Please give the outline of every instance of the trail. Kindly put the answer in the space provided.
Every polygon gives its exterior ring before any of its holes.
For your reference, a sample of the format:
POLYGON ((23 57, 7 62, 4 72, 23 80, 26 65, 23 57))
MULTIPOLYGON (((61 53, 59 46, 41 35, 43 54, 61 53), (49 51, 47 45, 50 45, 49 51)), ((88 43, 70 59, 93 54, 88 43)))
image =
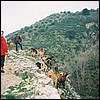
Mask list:
POLYGON ((5 68, 4 66, 5 73, 1 73, 1 95, 9 86, 14 85, 17 83, 19 83, 21 80, 21 78, 12 73, 9 69, 12 68, 14 69, 14 67, 12 63, 8 63, 6 60, 5 64, 5 68))

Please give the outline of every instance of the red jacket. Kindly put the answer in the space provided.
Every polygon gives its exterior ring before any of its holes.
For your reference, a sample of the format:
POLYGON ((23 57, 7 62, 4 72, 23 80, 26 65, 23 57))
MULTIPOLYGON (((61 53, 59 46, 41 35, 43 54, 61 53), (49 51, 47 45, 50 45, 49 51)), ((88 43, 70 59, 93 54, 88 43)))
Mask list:
POLYGON ((2 35, 1 38, 1 56, 3 55, 7 55, 6 54, 8 51, 8 47, 5 39, 2 35))

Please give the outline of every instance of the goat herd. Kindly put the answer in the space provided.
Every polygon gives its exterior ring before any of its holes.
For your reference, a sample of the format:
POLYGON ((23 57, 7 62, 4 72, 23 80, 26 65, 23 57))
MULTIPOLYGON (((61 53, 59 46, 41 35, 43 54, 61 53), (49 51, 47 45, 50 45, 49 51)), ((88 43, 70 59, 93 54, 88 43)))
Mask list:
POLYGON ((32 57, 36 57, 37 55, 41 57, 41 61, 43 62, 36 62, 37 67, 38 67, 43 71, 44 71, 46 75, 52 79, 53 83, 53 84, 55 87, 56 88, 60 87, 60 85, 64 86, 62 87, 65 88, 65 84, 66 78, 67 77, 70 75, 66 72, 59 72, 58 67, 58 66, 53 67, 55 70, 55 72, 53 71, 51 65, 52 67, 52 63, 56 60, 53 56, 45 55, 45 48, 41 48, 37 50, 33 48, 30 48, 30 49, 32 53, 32 57))
MULTIPOLYGON (((41 48, 37 50, 37 49, 32 48, 28 49, 31 51, 32 55, 32 57, 36 57, 37 55, 41 57, 41 61, 43 62, 38 62, 36 63, 37 67, 40 67, 38 68, 45 72, 46 75, 52 79, 53 83, 53 84, 55 87, 56 88, 60 87, 62 84, 63 88, 65 88, 65 84, 66 78, 70 75, 66 72, 59 72, 58 67, 58 66, 53 67, 55 71, 56 72, 53 71, 51 65, 52 67, 52 63, 56 60, 53 56, 45 55, 45 48, 41 48)), ((8 47, 11 51, 13 48, 14 44, 12 43, 7 43, 8 45, 8 47)))

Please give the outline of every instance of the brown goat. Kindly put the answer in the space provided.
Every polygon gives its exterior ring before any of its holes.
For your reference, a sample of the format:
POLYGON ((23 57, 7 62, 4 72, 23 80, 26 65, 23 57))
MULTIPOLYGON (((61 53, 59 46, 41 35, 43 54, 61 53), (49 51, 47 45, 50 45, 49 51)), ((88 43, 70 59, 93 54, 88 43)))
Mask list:
POLYGON ((47 55, 43 55, 43 57, 41 57, 42 61, 45 62, 46 66, 47 64, 48 69, 52 69, 51 68, 53 61, 55 61, 55 59, 52 55, 51 57, 47 55))
POLYGON ((45 73, 46 74, 47 69, 47 65, 43 62, 41 64, 41 68, 45 73))
POLYGON ((14 44, 11 42, 7 42, 9 50, 15 49, 14 48, 14 44))
POLYGON ((43 56, 45 52, 45 48, 42 48, 38 49, 38 55, 42 57, 43 57, 43 56))
POLYGON ((52 70, 50 70, 47 75, 47 76, 51 78, 53 82, 53 84, 56 88, 60 87, 61 83, 64 89, 65 88, 65 84, 66 78, 68 74, 67 72, 63 72, 55 74, 52 70))
POLYGON ((47 55, 44 55, 41 57, 42 61, 44 61, 51 56, 47 55))

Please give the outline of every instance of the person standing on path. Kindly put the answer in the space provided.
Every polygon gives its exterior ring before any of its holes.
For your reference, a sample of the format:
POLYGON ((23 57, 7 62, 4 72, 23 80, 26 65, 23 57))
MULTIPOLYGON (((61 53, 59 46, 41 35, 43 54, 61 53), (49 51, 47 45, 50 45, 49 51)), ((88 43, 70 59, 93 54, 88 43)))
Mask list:
POLYGON ((21 50, 23 50, 22 46, 22 42, 21 44, 22 40, 21 37, 17 34, 19 33, 14 34, 16 35, 14 40, 16 47, 16 51, 18 51, 18 45, 20 45, 21 50))
POLYGON ((4 73, 5 72, 4 69, 5 57, 5 56, 8 52, 8 46, 6 40, 3 35, 4 33, 4 31, 1 31, 1 72, 4 73))

